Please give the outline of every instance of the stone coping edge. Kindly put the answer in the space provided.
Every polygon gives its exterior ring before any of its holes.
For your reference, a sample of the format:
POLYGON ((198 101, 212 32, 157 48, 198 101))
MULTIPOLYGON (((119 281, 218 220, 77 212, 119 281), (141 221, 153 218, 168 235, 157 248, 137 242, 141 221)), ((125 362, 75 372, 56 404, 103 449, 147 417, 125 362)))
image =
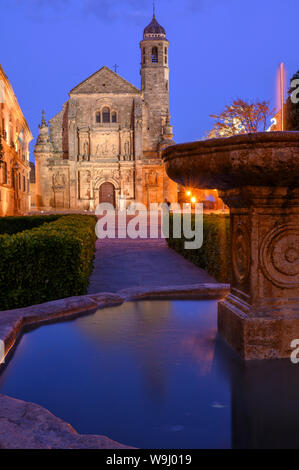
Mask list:
MULTIPOLYGON (((174 286, 157 287, 136 287, 124 289, 114 293, 105 292, 96 294, 91 294, 60 299, 44 303, 11 310, 0 311, 0 338, 5 344, 5 357, 23 330, 27 326, 32 326, 65 319, 71 319, 81 315, 89 313, 98 309, 122 304, 127 301, 140 300, 171 300, 184 299, 188 300, 197 299, 220 299, 229 294, 230 288, 229 284, 207 283, 202 283, 198 284, 174 286)), ((0 361, 4 359, 0 357, 0 361)))
POLYGON ((291 147, 299 147, 299 131, 273 131, 271 132, 261 132, 233 135, 235 136, 208 139, 204 140, 188 142, 169 146, 162 152, 162 158, 165 162, 177 158, 182 158, 186 156, 195 156, 201 153, 205 153, 240 149, 250 146, 255 148, 259 147, 276 147, 278 143, 290 146, 291 147))
MULTIPOLYGON (((0 311, 0 339, 4 344, 4 357, 0 357, 0 361, 3 361, 22 334, 25 327, 39 325, 62 320, 72 319, 78 316, 94 312, 99 309, 119 305, 128 301, 141 300, 212 299, 221 299, 229 293, 230 286, 226 284, 208 283, 206 284, 199 284, 175 286, 168 286, 156 288, 150 287, 140 287, 124 289, 114 293, 99 293, 56 300, 19 309, 0 311)), ((26 402, 2 395, 0 395, 0 448, 29 449, 81 448, 106 449, 134 449, 125 445, 120 444, 104 436, 84 435, 79 435, 71 425, 56 417, 46 409, 36 404, 26 402), (51 433, 47 430, 51 429, 51 433)))

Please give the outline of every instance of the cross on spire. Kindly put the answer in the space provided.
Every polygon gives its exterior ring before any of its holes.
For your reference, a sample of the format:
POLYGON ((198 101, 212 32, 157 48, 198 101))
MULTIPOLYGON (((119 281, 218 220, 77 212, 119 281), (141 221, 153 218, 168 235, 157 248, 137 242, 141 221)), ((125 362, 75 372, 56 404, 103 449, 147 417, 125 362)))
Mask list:
POLYGON ((42 118, 41 125, 44 126, 46 125, 45 115, 45 111, 43 109, 42 111, 42 118))
POLYGON ((116 73, 117 73, 117 69, 120 67, 116 64, 115 63, 113 67, 115 72, 116 73))

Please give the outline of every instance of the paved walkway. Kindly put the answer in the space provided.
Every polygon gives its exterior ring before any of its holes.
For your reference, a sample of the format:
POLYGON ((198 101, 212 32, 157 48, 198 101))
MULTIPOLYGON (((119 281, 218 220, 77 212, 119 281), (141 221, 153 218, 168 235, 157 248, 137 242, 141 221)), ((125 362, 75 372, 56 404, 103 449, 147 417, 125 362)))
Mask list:
POLYGON ((182 285, 190 285, 200 283, 214 283, 218 282, 203 270, 197 267, 168 247, 165 239, 125 239, 111 239, 97 240, 96 251, 96 256, 93 274, 91 275, 88 293, 92 294, 100 292, 116 292, 119 290, 131 287, 158 287, 182 285))

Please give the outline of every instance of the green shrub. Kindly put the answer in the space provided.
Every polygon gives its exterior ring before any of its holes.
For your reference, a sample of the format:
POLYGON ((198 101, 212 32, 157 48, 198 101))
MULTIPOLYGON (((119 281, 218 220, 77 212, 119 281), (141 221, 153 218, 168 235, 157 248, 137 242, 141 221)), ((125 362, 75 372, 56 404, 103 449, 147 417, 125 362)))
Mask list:
POLYGON ((46 216, 38 215, 32 216, 18 216, 0 217, 0 234, 13 234, 41 226, 42 224, 52 222, 56 220, 62 216, 60 215, 44 215, 46 216))
MULTIPOLYGON (((228 215, 216 214, 203 215, 203 246, 199 249, 192 250, 183 248, 186 240, 182 234, 182 238, 173 238, 172 233, 172 226, 173 218, 170 214, 170 235, 167 241, 169 246, 196 265, 206 270, 210 275, 214 277, 220 282, 229 283, 231 278, 230 247, 230 220, 228 215)), ((195 224, 193 215, 192 220, 192 230, 194 230, 195 224)))
POLYGON ((66 215, 58 218, 58 219, 35 228, 11 235, 0 235, 0 310, 17 308, 75 295, 81 295, 86 293, 91 272, 92 272, 96 238, 95 231, 96 217, 85 215, 66 215))

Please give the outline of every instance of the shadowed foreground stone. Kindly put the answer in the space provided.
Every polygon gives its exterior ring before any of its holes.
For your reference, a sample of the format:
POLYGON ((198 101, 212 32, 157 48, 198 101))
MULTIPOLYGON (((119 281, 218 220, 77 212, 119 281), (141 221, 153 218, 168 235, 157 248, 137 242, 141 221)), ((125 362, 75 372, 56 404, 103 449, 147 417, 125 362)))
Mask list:
POLYGON ((291 356, 291 341, 299 337, 299 132, 264 132, 183 144, 170 147, 164 151, 164 161, 168 175, 177 182, 189 187, 219 189, 219 195, 230 208, 231 226, 231 249, 232 273, 231 292, 225 299, 219 302, 218 317, 218 330, 230 345, 242 356, 247 359, 282 358, 291 356))
POLYGON ((133 448, 118 443, 104 436, 90 435, 79 435, 71 425, 64 422, 39 405, 14 399, 6 396, 0 395, 0 449, 105 449, 126 449, 133 448))

